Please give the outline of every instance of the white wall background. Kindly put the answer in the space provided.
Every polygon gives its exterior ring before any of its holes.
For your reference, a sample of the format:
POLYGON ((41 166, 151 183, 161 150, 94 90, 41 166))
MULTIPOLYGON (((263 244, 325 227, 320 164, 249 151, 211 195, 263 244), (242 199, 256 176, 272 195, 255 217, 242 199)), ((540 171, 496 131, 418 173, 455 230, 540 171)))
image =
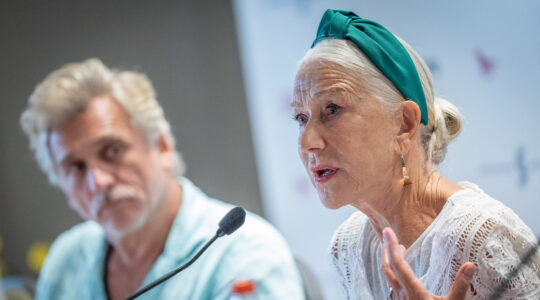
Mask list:
POLYGON ((441 173, 452 181, 468 180, 476 183, 488 193, 514 209, 538 236, 540 232, 540 99, 540 2, 535 0, 523 1, 432 1, 329 1, 303 0, 289 1, 235 0, 234 3, 252 131, 254 141, 264 208, 267 216, 286 236, 296 256, 303 260, 315 271, 328 299, 340 298, 326 255, 328 243, 334 230, 354 209, 348 208, 332 211, 325 209, 319 201, 298 158, 296 141, 298 129, 291 117, 289 106, 297 63, 313 41, 320 18, 327 8, 352 10, 362 17, 375 20, 410 43, 426 61, 432 70, 437 94, 458 105, 464 117, 464 129, 462 134, 449 148, 447 159, 440 168, 441 173))

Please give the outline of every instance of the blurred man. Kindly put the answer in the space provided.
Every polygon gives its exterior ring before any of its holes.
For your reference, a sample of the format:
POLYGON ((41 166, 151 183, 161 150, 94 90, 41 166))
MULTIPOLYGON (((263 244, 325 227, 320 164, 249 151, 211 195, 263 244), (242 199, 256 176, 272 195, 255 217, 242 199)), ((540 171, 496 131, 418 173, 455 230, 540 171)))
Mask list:
MULTIPOLYGON (((40 166, 51 182, 64 192, 71 207, 86 221, 63 233, 53 244, 38 280, 37 299, 123 299, 150 282, 189 260, 203 244, 215 234, 218 222, 231 206, 207 196, 183 176, 183 161, 175 149, 175 141, 149 80, 141 73, 110 70, 97 59, 91 59, 80 63, 67 65, 53 72, 38 86, 30 97, 28 109, 21 115, 21 123, 40 166)), ((228 299, 233 282, 238 279, 253 279, 257 284, 257 296, 261 299, 303 299, 300 279, 289 251, 282 237, 267 223, 255 215, 248 215, 245 225, 232 235, 219 240, 188 269, 145 294, 142 299, 228 299)))

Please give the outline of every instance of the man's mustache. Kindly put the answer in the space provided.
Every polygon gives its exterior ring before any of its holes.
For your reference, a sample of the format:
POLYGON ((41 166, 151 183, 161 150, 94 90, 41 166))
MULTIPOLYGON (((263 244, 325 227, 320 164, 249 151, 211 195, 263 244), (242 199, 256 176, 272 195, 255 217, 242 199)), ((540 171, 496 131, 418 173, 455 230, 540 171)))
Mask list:
POLYGON ((103 208, 105 206, 112 203, 123 200, 138 197, 135 189, 129 186, 123 185, 119 185, 106 190, 104 192, 94 196, 90 205, 90 209, 92 213, 95 217, 103 208))

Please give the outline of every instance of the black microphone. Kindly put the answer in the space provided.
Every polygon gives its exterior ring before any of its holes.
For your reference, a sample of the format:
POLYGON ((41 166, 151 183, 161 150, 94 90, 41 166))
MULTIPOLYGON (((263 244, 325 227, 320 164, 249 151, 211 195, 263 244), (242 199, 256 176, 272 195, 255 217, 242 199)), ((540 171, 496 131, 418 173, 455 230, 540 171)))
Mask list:
POLYGON ((153 282, 145 286, 135 293, 124 300, 132 300, 158 285, 190 266, 194 262, 198 259, 201 255, 216 239, 225 235, 229 235, 231 234, 244 224, 246 213, 244 209, 240 207, 234 207, 223 217, 219 223, 218 228, 214 237, 207 242, 199 251, 194 257, 185 264, 170 272, 164 275, 153 282))
POLYGON ((218 229, 216 233, 217 237, 222 237, 224 234, 229 235, 235 231, 242 226, 245 220, 246 211, 240 207, 235 207, 229 211, 221 220, 218 225, 218 229))

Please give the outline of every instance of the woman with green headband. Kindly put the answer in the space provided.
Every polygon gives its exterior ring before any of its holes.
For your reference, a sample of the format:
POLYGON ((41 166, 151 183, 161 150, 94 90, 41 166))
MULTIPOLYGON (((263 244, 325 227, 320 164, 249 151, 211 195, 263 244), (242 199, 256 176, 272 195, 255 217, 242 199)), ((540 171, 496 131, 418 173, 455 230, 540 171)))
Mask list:
POLYGON ((447 101, 434 97, 430 74, 422 59, 404 42, 377 23, 361 18, 351 12, 328 10, 323 16, 313 45, 301 61, 295 82, 294 117, 299 123, 299 154, 323 204, 332 210, 349 204, 358 209, 336 232, 330 246, 331 258, 347 299, 486 299, 502 287, 501 299, 540 299, 540 257, 538 253, 507 283, 505 276, 520 265, 520 258, 537 242, 532 231, 508 208, 471 183, 463 182, 456 184, 448 181, 437 172, 437 165, 443 161, 448 143, 458 135, 461 129, 461 117, 457 108, 447 101))

